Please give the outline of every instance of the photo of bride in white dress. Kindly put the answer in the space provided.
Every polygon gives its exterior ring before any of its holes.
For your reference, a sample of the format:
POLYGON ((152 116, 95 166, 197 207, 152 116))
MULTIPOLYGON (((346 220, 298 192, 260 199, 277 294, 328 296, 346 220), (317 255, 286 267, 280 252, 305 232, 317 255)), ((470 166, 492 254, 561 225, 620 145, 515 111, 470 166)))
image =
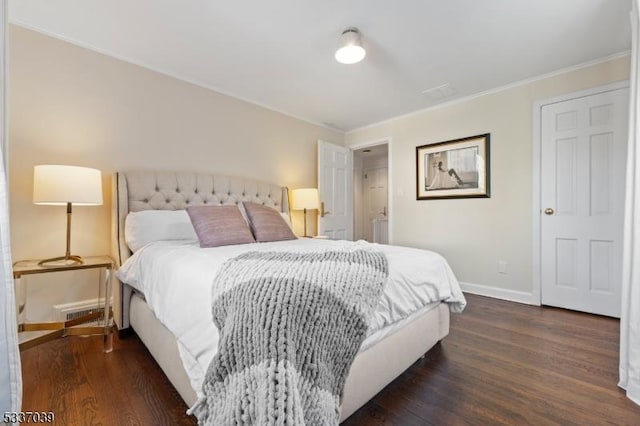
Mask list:
POLYGON ((443 169, 443 162, 439 161, 437 165, 437 169, 433 178, 430 184, 426 186, 426 190, 443 189, 458 188, 462 186, 463 182, 453 168, 448 170, 443 169))
POLYGON ((465 188, 478 188, 477 147, 469 147, 465 148, 431 153, 425 155, 425 169, 428 173, 425 177, 425 190, 428 191, 444 189, 465 188))

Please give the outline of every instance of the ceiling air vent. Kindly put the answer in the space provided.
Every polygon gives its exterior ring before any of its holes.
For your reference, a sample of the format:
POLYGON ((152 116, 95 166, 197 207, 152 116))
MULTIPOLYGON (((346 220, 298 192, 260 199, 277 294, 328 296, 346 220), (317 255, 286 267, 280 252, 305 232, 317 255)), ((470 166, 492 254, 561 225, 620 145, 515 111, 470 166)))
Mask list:
POLYGON ((457 94, 457 91, 452 87, 450 83, 448 83, 438 86, 422 91, 422 94, 428 97, 432 101, 436 102, 437 101, 441 101, 452 97, 457 94))

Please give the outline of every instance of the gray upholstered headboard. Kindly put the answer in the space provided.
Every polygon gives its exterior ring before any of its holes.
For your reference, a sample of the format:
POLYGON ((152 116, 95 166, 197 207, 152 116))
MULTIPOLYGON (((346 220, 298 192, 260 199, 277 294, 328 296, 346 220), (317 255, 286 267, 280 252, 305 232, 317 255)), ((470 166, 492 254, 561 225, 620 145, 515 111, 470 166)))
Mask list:
MULTIPOLYGON (((184 209, 190 205, 230 205, 245 201, 251 201, 270 206, 282 212, 289 212, 288 188, 245 178, 187 172, 149 171, 115 172, 113 186, 112 243, 114 261, 118 267, 130 257, 131 253, 125 242, 124 229, 124 221, 129 212, 148 210, 177 210, 184 209)), ((127 286, 117 285, 114 297, 114 316, 120 329, 128 328, 128 305, 132 290, 127 286)))

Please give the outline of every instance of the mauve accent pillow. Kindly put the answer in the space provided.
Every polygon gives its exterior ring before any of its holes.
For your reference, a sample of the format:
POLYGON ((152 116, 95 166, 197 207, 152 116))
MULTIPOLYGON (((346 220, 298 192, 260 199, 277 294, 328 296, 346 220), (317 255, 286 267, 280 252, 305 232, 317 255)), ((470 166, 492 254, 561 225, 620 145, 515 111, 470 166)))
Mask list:
POLYGON ((289 240, 297 239, 289 226, 285 221, 278 211, 270 207, 251 202, 242 202, 249 219, 251 230, 257 242, 265 242, 289 240))
POLYGON ((186 209, 188 213, 200 243, 200 247, 214 247, 250 243, 254 243, 255 240, 247 224, 243 218, 238 207, 234 205, 227 205, 223 206, 191 206, 186 209))

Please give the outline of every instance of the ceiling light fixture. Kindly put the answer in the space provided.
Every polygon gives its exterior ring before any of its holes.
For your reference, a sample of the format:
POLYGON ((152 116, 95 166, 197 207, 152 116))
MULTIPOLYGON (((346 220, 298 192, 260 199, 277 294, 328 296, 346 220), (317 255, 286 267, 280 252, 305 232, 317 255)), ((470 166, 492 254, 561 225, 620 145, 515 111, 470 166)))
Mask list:
POLYGON ((339 62, 345 64, 353 64, 359 62, 365 57, 366 53, 365 49, 362 47, 360 33, 356 27, 347 27, 342 33, 340 38, 341 42, 341 47, 335 52, 335 59, 339 62))

